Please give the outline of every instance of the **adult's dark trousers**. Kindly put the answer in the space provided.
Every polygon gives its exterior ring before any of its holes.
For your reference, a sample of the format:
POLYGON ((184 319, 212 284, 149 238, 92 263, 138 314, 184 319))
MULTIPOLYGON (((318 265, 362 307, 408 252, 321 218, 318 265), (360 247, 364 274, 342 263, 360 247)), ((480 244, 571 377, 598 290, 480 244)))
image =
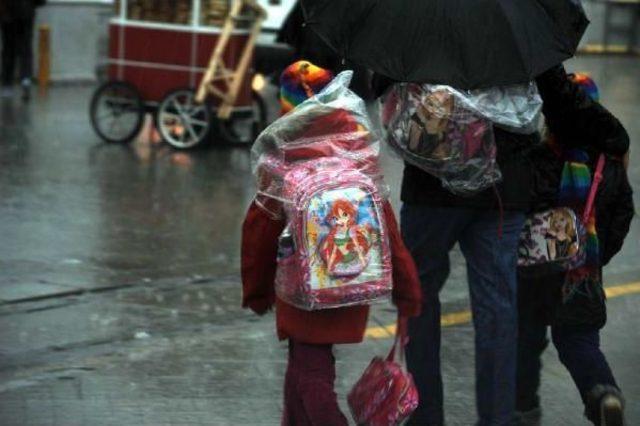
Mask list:
POLYGON ((423 294, 422 315, 409 321, 409 341, 406 352, 408 368, 412 374, 419 392, 420 404, 408 422, 413 425, 428 426, 444 424, 443 403, 443 384, 440 359, 440 322, 441 308, 439 294, 450 272, 449 253, 457 241, 465 257, 475 333, 476 403, 480 426, 512 425, 515 408, 515 387, 517 332, 516 258, 518 237, 524 221, 524 213, 508 211, 502 217, 498 211, 474 209, 435 207, 404 203, 401 213, 402 237, 417 263, 423 294))
POLYGON ((19 74, 20 80, 32 77, 33 71, 33 48, 32 50, 33 37, 34 17, 24 19, 17 19, 1 23, 2 41, 2 67, 1 80, 3 85, 7 86, 13 84, 16 73, 16 65, 19 65, 19 74))
POLYGON ((284 394, 284 409, 282 421, 282 426, 347 426, 348 422, 338 405, 337 396, 334 390, 335 374, 335 359, 332 352, 332 344, 319 345, 304 343, 290 339, 288 363, 285 379, 284 394))
MULTIPOLYGON (((544 309, 539 302, 542 292, 536 292, 536 287, 549 284, 553 279, 532 280, 520 278, 519 283, 519 329, 517 375, 517 393, 516 406, 518 411, 528 411, 540 407, 539 392, 542 363, 541 356, 548 344, 547 331, 550 319, 548 309, 544 309)), ((592 410, 587 406, 589 402, 589 394, 599 385, 619 389, 608 363, 600 347, 600 337, 598 328, 552 325, 551 330, 552 341, 557 350, 561 363, 567 368, 584 402, 587 414, 592 410)))

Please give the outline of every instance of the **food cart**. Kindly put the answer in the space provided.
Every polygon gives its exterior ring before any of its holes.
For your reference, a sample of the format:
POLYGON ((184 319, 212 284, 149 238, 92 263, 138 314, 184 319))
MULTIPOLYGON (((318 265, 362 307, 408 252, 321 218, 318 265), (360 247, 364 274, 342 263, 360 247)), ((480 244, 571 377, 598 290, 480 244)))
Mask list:
POLYGON ((145 113, 153 114, 154 124, 165 142, 179 149, 189 149, 205 143, 213 131, 229 142, 251 142, 266 124, 265 105, 257 92, 252 89, 253 72, 251 66, 256 39, 266 12, 253 0, 123 0, 116 2, 117 15, 109 21, 108 80, 96 89, 90 105, 91 122, 97 134, 107 142, 128 142, 138 134, 143 124, 145 113))

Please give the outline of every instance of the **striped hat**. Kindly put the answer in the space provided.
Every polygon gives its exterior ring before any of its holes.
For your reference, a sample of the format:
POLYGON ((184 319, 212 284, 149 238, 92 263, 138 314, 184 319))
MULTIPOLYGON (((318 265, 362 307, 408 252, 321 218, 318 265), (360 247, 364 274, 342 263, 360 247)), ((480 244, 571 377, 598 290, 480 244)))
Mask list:
POLYGON ((600 98, 598 88, 594 81, 588 74, 579 72, 574 74, 570 74, 569 77, 571 81, 581 86, 590 98, 595 101, 598 102, 600 98))
POLYGON ((298 105, 322 90, 333 78, 333 73, 322 68, 318 67, 307 61, 301 60, 290 65, 283 71, 280 77, 280 95, 281 113, 284 114, 290 111, 298 105))

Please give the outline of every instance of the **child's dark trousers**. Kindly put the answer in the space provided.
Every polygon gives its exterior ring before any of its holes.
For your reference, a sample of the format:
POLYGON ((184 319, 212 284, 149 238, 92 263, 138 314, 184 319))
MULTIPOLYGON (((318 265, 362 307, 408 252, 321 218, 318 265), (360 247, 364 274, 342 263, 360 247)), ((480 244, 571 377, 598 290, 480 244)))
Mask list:
MULTIPOLYGON (((517 397, 516 406, 518 411, 525 412, 539 407, 539 398, 538 393, 540 382, 541 364, 541 356, 548 344, 547 329, 549 322, 548 312, 539 294, 534 295, 531 286, 549 284, 544 280, 534 283, 519 279, 519 323, 517 381, 517 397)), ((599 328, 575 327, 563 325, 551 325, 552 341, 558 352, 560 360, 569 372, 585 404, 586 412, 589 417, 593 407, 588 407, 589 395, 597 385, 619 389, 604 355, 600 348, 599 328)))
POLYGON ((336 394, 334 390, 335 372, 335 359, 332 352, 332 344, 318 345, 303 343, 290 339, 288 365, 285 378, 284 395, 284 408, 282 426, 304 426, 308 425, 321 426, 338 426, 349 425, 338 405, 336 394))

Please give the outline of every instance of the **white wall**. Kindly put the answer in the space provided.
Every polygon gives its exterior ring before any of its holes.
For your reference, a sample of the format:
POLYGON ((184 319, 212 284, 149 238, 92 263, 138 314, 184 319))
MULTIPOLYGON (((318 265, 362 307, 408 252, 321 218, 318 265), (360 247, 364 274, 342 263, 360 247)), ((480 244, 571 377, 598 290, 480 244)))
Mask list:
MULTIPOLYGON (((605 5, 601 3, 597 3, 592 1, 583 1, 584 8, 591 22, 582 40, 582 45, 587 44, 602 44, 604 35, 604 17, 605 5)), ((632 16, 629 8, 621 9, 613 9, 611 18, 613 23, 624 28, 628 27, 632 22, 632 16)), ((627 45, 627 39, 623 36, 617 35, 611 35, 608 43, 627 45)), ((640 48, 640 39, 638 39, 636 45, 640 48)), ((640 29, 637 36, 640 38, 640 29)), ((635 24, 640 26, 640 23, 635 24)))
POLYGON ((48 24, 51 29, 51 81, 91 81, 95 79, 95 68, 100 55, 105 55, 107 31, 106 23, 113 9, 111 0, 48 0, 46 6, 37 9, 36 26, 34 37, 35 66, 37 69, 38 29, 39 24, 48 24))

